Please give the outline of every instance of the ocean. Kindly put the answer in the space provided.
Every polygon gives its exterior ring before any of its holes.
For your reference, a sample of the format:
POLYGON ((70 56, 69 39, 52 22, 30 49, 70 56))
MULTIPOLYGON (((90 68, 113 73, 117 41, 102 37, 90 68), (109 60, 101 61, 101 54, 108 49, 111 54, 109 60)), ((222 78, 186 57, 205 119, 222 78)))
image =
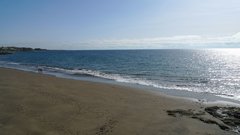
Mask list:
POLYGON ((211 49, 185 50, 164 49, 162 50, 111 50, 77 51, 52 50, 46 51, 20 52, 10 55, 4 55, 0 56, 0 66, 36 72, 40 67, 44 73, 74 79, 95 81, 120 84, 152 89, 172 95, 192 97, 196 97, 200 100, 210 100, 214 99, 219 100, 230 100, 240 103, 240 49, 211 49), (193 96, 195 95, 202 95, 200 96, 193 96))

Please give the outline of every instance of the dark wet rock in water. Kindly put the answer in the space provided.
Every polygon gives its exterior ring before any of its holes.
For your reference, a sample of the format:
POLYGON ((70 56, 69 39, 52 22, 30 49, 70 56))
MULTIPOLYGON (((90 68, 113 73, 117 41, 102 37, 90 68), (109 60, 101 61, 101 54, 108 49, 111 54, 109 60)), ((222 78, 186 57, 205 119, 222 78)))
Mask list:
POLYGON ((240 108, 234 107, 224 107, 212 106, 214 107, 209 107, 205 108, 205 111, 212 115, 214 117, 220 120, 224 123, 229 126, 235 131, 240 132, 240 108))
POLYGON ((41 68, 39 68, 37 69, 38 73, 42 73, 43 71, 43 69, 41 68))

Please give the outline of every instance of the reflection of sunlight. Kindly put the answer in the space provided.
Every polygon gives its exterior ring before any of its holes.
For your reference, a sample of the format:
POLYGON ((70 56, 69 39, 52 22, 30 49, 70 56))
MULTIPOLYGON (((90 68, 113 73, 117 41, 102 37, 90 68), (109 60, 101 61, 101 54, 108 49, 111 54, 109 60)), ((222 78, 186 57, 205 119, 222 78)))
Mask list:
POLYGON ((236 56, 240 56, 240 49, 239 48, 235 49, 231 49, 227 48, 228 49, 219 49, 219 53, 220 51, 222 55, 229 55, 236 56))

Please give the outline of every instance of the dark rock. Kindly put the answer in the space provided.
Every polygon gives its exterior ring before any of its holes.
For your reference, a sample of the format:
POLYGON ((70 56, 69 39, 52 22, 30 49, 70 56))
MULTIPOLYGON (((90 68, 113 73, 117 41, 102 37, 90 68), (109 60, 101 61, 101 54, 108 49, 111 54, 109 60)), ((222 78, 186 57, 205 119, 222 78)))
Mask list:
POLYGON ((177 110, 167 110, 168 115, 175 117, 179 117, 184 116, 199 120, 205 123, 218 125, 222 130, 238 132, 240 132, 240 123, 239 114, 240 110, 239 108, 229 107, 221 107, 215 106, 211 107, 208 107, 204 110, 214 117, 218 119, 223 122, 217 122, 219 121, 210 118, 206 116, 204 111, 198 110, 199 111, 188 109, 190 110, 175 109, 177 110))
POLYGON ((43 71, 43 69, 41 68, 39 68, 37 69, 38 73, 42 73, 43 71))
POLYGON ((43 51, 47 49, 36 48, 33 50, 38 51, 43 51))
POLYGON ((223 124, 221 124, 215 121, 214 120, 201 118, 199 117, 200 118, 196 118, 205 123, 211 124, 215 124, 219 126, 222 130, 227 130, 227 131, 231 129, 227 126, 223 124))
POLYGON ((178 115, 183 116, 188 116, 195 117, 200 115, 204 115, 206 113, 201 111, 196 112, 196 111, 190 109, 188 110, 176 109, 178 110, 167 110, 168 115, 170 115, 176 117, 177 115, 180 116, 178 115))
POLYGON ((21 52, 36 51, 40 51, 45 50, 47 49, 36 48, 36 49, 25 47, 0 47, 0 55, 3 55, 12 54, 16 52, 21 52))
POLYGON ((212 115, 214 117, 220 120, 227 125, 239 132, 240 132, 240 108, 234 107, 222 107, 212 106, 214 107, 209 107, 205 108, 205 111, 212 115))

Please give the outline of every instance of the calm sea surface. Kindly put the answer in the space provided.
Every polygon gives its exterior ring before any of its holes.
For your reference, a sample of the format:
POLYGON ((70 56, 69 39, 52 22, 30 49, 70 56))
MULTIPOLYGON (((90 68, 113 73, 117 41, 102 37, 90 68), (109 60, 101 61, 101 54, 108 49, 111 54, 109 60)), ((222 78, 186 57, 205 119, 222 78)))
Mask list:
POLYGON ((240 101, 240 49, 210 49, 208 50, 119 50, 97 51, 53 51, 31 52, 22 52, 9 55, 0 56, 0 66, 5 67, 22 68, 36 71, 38 68, 42 68, 43 72, 63 74, 81 78, 97 78, 119 82, 148 86, 163 89, 171 89, 183 91, 190 91, 202 93, 209 93, 233 99, 240 101))

